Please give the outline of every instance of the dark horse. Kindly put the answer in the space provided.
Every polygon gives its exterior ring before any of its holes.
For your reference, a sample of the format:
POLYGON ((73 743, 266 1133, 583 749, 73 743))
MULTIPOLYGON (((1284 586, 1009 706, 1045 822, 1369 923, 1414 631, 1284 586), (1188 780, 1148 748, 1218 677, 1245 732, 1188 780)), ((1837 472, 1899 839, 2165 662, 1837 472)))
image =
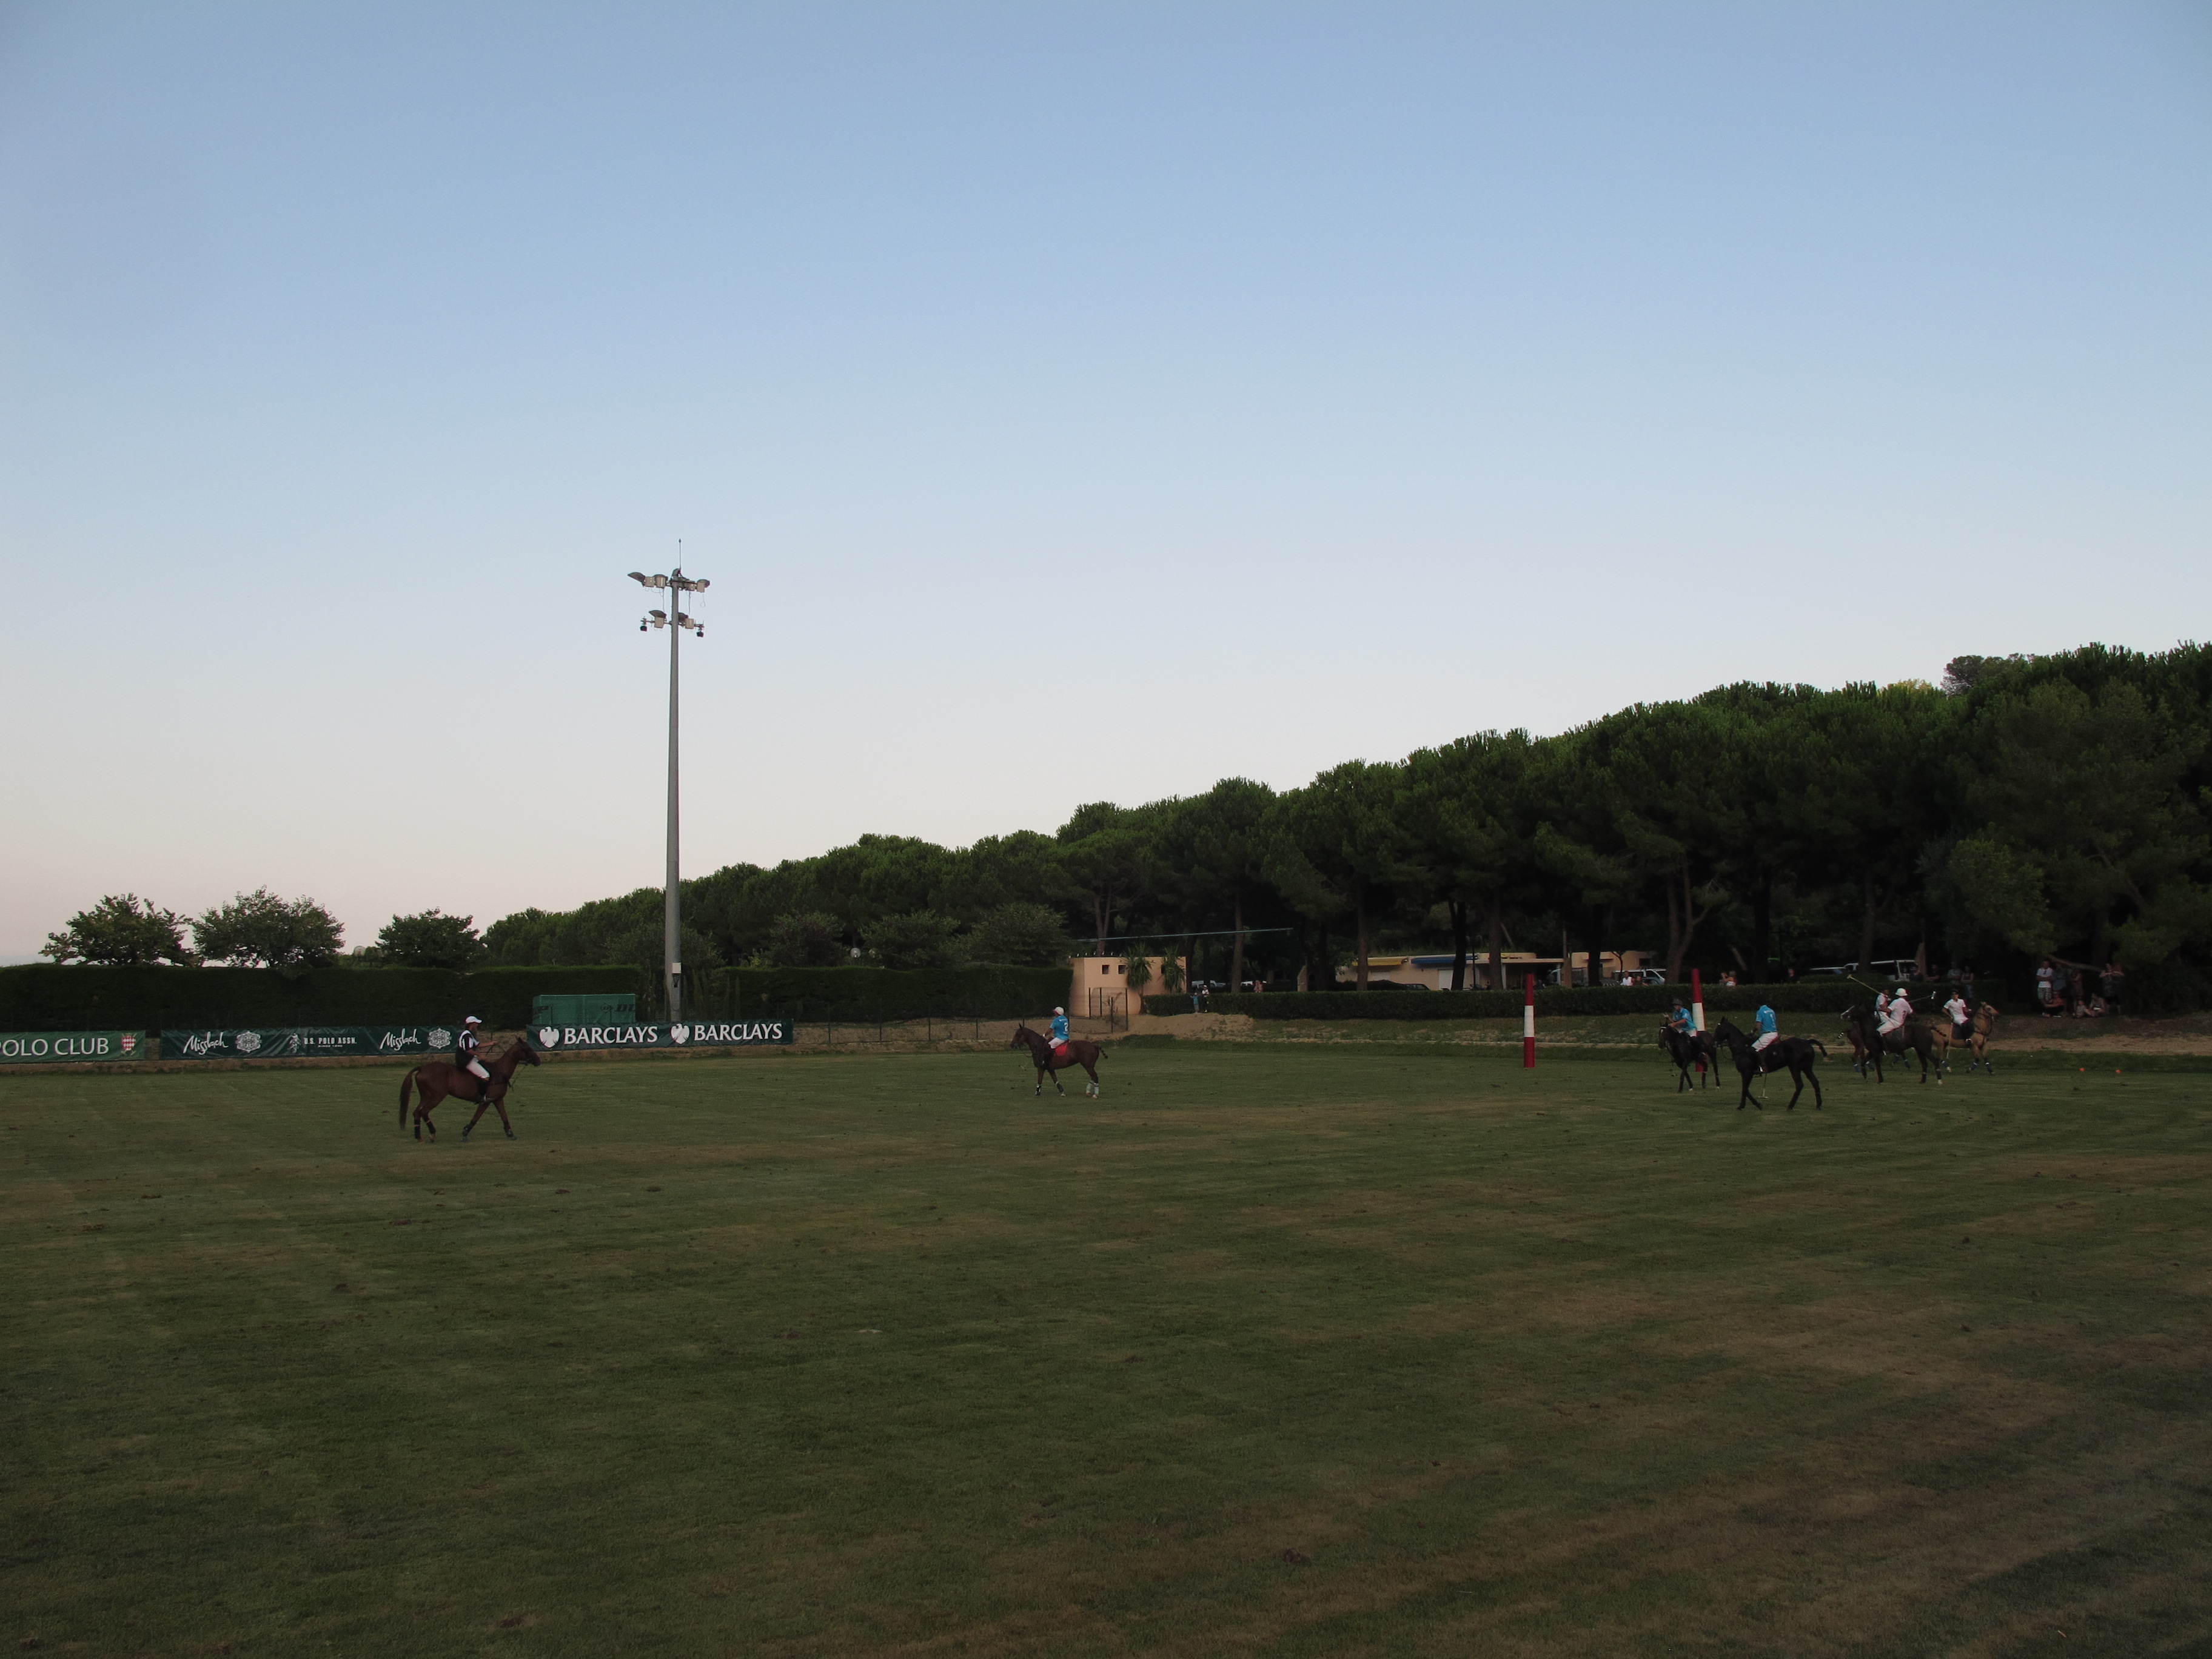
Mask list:
POLYGON ((1910 1023, 1878 1037, 1875 1019, 1870 1008, 1854 1006, 1844 1013, 1847 1034, 1853 1043, 1855 1054, 1863 1057, 1859 1065, 1870 1065, 1877 1082, 1885 1082, 1881 1058, 1911 1052, 1918 1057, 1921 1067, 1920 1082, 1925 1085, 1932 1066, 1940 1086, 1948 1057, 1935 1032, 1925 1025, 1910 1023))
POLYGON ((1087 1097, 1102 1093, 1095 1065, 1104 1054, 1099 1045, 1079 1039, 1070 1039, 1065 1057, 1055 1054, 1048 1038, 1024 1024, 1018 1025, 1008 1047, 1028 1047, 1037 1070, 1036 1095, 1041 1097, 1042 1082, 1050 1074, 1057 1092, 1064 1096, 1065 1091, 1055 1075, 1060 1069, 1079 1064, 1091 1079, 1085 1091, 1087 1097))
POLYGON ((403 1078, 399 1097, 399 1122, 405 1127, 411 1088, 419 1083, 422 1098, 414 1111, 416 1139, 421 1139, 426 1125, 434 1141, 437 1133, 430 1113, 447 1096, 477 1103, 477 1111, 461 1136, 465 1140, 488 1108, 497 1110, 508 1139, 516 1138, 503 1103, 514 1072, 520 1064, 540 1065, 539 1057, 526 1040, 518 1037, 513 1045, 488 1064, 491 1079, 487 1084, 463 1067, 444 1060, 426 1060, 403 1078))
POLYGON ((1691 1087, 1690 1066, 1696 1064, 1703 1075, 1702 1082, 1717 1086, 1717 1046, 1710 1031, 1687 1031, 1670 1024, 1662 1027, 1659 1042, 1680 1071, 1677 1094, 1691 1087))
POLYGON ((1751 1092, 1752 1080, 1764 1071, 1787 1067, 1796 1086, 1785 1109, 1792 1109, 1808 1080, 1814 1089, 1816 1110, 1823 1105, 1820 1085, 1814 1070, 1816 1048, 1820 1057, 1826 1057, 1827 1050, 1816 1040, 1792 1036, 1778 1038, 1765 1050, 1753 1051, 1752 1038, 1723 1018, 1712 1033, 1717 1042, 1729 1048, 1741 1076, 1742 1085, 1738 1110, 1747 1103, 1763 1110, 1763 1104, 1751 1092))

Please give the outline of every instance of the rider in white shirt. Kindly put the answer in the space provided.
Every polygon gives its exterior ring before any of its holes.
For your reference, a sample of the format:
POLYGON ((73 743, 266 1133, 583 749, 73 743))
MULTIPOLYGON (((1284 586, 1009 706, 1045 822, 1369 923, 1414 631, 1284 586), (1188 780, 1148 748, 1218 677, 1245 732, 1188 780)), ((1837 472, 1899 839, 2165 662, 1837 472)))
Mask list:
POLYGON ((457 1041, 457 1058, 465 1070, 488 1085, 491 1079, 481 1055, 482 1042, 478 1029, 482 1024, 480 1018, 471 1014, 465 1020, 457 1041))
POLYGON ((1954 1029, 1962 1030, 1969 1024, 1972 1013, 1971 1006, 1960 993, 1954 992, 1953 997, 1943 1005, 1944 1010, 1951 1018, 1954 1029))
POLYGON ((1876 1032, 1877 1037, 1885 1036, 1904 1025, 1913 1012, 1906 995, 1905 988, 1900 986, 1893 997, 1889 1000, 1876 1032))

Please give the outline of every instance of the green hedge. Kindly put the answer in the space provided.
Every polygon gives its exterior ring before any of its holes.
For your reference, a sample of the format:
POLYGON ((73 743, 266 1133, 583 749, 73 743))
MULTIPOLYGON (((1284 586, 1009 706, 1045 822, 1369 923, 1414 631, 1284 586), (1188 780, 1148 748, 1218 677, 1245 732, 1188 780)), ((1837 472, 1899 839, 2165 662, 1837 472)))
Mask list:
POLYGON ((717 970, 708 981, 696 1012, 734 1018, 765 1017, 862 1024, 931 1017, 1040 1019, 1068 998, 1071 979, 1068 968, 973 967, 965 969, 897 970, 866 966, 819 968, 734 968, 717 970))
MULTIPOLYGON (((1209 1005, 1213 1012, 1243 1014, 1262 1019, 1428 1021, 1437 1019, 1517 1018, 1525 1003, 1522 991, 1427 992, 1215 994, 1209 1005)), ((1855 1003, 1870 1002, 1870 993, 1848 981, 1828 979, 1793 985, 1705 987, 1704 1001, 1708 1015, 1752 1013, 1765 1001, 1781 1013, 1833 1015, 1855 1003)), ((1625 1014, 1665 1015, 1678 997, 1687 1002, 1687 987, 1538 988, 1535 1002, 1540 1017, 1625 1014)), ((1145 1012, 1167 1014, 1191 1012, 1188 995, 1146 997, 1145 1012)), ((1913 991, 1913 1000, 1921 1012, 1932 1012, 1948 994, 1948 987, 1931 985, 1913 991)))
POLYGON ((391 967, 331 967, 294 974, 259 969, 29 965, 0 968, 0 1029, 23 1031, 408 1025, 450 1023, 476 1012, 495 1029, 519 1028, 529 1023, 533 999, 540 994, 635 994, 642 990, 639 969, 630 966, 492 968, 471 974, 447 969, 391 967))

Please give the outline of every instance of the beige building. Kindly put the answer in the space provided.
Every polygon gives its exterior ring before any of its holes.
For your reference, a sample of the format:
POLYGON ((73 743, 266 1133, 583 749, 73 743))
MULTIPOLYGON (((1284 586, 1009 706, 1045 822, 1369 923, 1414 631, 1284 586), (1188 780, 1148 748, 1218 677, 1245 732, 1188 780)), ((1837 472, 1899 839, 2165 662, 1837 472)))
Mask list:
MULTIPOLYGON (((1072 988, 1066 1006, 1070 1018, 1124 1020, 1130 1014, 1142 1012, 1140 997, 1130 995, 1127 978, 1128 959, 1121 957, 1078 957, 1072 958, 1072 988)), ((1152 972, 1141 994, 1164 994, 1167 988, 1162 982, 1165 966, 1171 959, 1187 974, 1184 958, 1160 956, 1145 957, 1152 972)))

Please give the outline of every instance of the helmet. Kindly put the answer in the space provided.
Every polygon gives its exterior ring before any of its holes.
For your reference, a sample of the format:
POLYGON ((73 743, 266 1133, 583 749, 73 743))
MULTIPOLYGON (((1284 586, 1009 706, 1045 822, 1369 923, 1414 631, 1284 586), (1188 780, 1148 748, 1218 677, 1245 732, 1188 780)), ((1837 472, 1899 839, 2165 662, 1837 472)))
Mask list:
POLYGON ((472 1014, 465 1018, 464 1024, 472 1025, 480 1024, 483 1022, 478 1017, 472 1014))
POLYGON ((1898 988, 1896 994, 1899 996, 1903 996, 1906 995, 1906 988, 1901 985, 1898 988))
POLYGON ((1055 1006, 1054 1012, 1055 1016, 1065 1015, 1065 1009, 1062 1007, 1055 1006))

